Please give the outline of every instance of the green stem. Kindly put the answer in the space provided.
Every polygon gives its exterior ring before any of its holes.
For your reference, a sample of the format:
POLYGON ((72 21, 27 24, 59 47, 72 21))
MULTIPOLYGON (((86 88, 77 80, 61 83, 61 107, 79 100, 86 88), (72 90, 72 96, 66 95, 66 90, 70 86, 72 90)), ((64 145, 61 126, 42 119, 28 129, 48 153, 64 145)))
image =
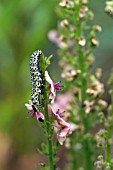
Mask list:
POLYGON ((51 122, 48 111, 48 105, 49 101, 47 100, 49 100, 47 88, 45 87, 47 87, 45 77, 45 60, 44 55, 42 55, 41 60, 41 69, 43 76, 43 86, 44 86, 43 90, 43 94, 44 100, 43 107, 45 115, 45 123, 46 129, 45 129, 47 137, 47 143, 49 155, 49 170, 54 170, 53 155, 53 150, 52 139, 52 135, 51 122))
POLYGON ((54 170, 53 155, 52 139, 52 135, 51 128, 50 120, 48 112, 48 102, 47 104, 48 99, 46 90, 46 88, 44 92, 45 104, 44 102, 45 106, 44 108, 45 112, 45 118, 46 122, 44 123, 46 123, 46 127, 47 141, 48 148, 49 154, 49 168, 50 170, 54 170))
MULTIPOLYGON (((81 71, 81 89, 82 101, 80 102, 84 103, 84 100, 85 102, 87 95, 86 97, 87 83, 87 73, 85 59, 85 54, 84 54, 85 52, 84 47, 79 45, 77 41, 78 41, 77 39, 76 43, 77 53, 79 60, 79 67, 81 71)), ((91 156, 92 150, 89 138, 88 138, 84 140, 83 143, 85 158, 85 165, 86 167, 84 168, 88 170, 93 169, 93 163, 91 159, 92 159, 92 154, 91 156)), ((82 23, 80 19, 79 18, 79 13, 81 6, 81 1, 79 0, 79 3, 78 4, 74 4, 76 5, 75 12, 75 16, 76 32, 76 38, 81 38, 83 36, 83 32, 82 23)), ((89 122, 88 117, 85 113, 84 109, 82 107, 81 109, 81 116, 83 124, 85 129, 84 130, 84 136, 89 133, 90 128, 89 127, 89 122)))
POLYGON ((107 136, 107 140, 106 153, 106 162, 110 163, 111 157, 111 146, 109 142, 109 141, 112 136, 112 127, 109 127, 108 131, 106 132, 108 133, 107 136))
MULTIPOLYGON (((106 145, 105 158, 106 158, 106 161, 107 163, 110 163, 110 162, 112 158, 111 158, 111 152, 112 152, 111 144, 109 143, 110 139, 112 139, 112 130, 113 130, 113 126, 112 127, 110 123, 107 131, 107 142, 106 143, 108 144, 106 145)), ((111 117, 113 117, 113 106, 111 106, 111 110, 110 113, 109 113, 111 117)), ((113 96, 111 96, 111 104, 113 102, 113 96)), ((108 120, 107 120, 108 121, 108 120)), ((108 122, 109 123, 109 122, 108 122)), ((112 169, 113 169, 113 168, 112 169)))

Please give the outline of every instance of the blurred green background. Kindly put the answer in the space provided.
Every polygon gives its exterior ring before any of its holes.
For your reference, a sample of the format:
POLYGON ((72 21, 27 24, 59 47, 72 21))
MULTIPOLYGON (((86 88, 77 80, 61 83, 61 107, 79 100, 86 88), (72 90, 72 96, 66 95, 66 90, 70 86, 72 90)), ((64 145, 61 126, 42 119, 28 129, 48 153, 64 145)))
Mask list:
MULTIPOLYGON (((53 54, 52 64, 49 69, 51 74, 55 81, 59 80, 60 76, 60 70, 58 73, 58 58, 56 54, 57 47, 49 41, 47 37, 49 30, 56 28, 58 20, 55 10, 56 10, 56 4, 58 4, 58 0, 48 0, 47 2, 43 0, 35 0, 31 1, 27 0, 18 0, 20 1, 12 0, 0 0, 0 117, 1 115, 0 122, 0 170, 26 170, 24 169, 30 170, 37 169, 37 160, 39 160, 37 151, 36 150, 37 146, 44 140, 42 132, 39 127, 35 118, 31 118, 26 109, 24 105, 30 98, 31 90, 31 86, 29 68, 29 59, 32 52, 40 48, 46 56, 53 54), (57 76, 55 75, 57 70, 57 76)), ((94 68, 98 66, 103 68, 103 80, 106 81, 110 71, 110 69, 113 65, 113 19, 106 15, 104 12, 105 1, 101 0, 90 0, 89 7, 95 12, 95 19, 93 22, 101 25, 103 30, 98 37, 100 41, 100 47, 95 50, 96 61, 94 65, 94 68)))

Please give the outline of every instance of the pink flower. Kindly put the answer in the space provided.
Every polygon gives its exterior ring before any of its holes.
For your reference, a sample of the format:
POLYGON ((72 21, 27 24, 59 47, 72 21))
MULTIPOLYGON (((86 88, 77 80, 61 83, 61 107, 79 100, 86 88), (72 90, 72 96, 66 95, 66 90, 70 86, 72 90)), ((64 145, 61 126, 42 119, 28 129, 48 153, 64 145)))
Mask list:
POLYGON ((32 117, 34 117, 36 115, 37 120, 41 122, 45 121, 44 120, 44 115, 40 112, 39 112, 32 102, 33 101, 29 100, 29 104, 25 104, 26 108, 30 111, 32 117))
MULTIPOLYGON (((68 49, 69 47, 74 45, 75 44, 73 40, 74 39, 72 39, 65 37, 62 35, 59 37, 57 31, 55 30, 51 30, 48 34, 48 38, 60 48, 63 49, 68 49)), ((61 23, 60 26, 62 25, 61 23)), ((66 22, 65 23, 66 25, 66 22)))
POLYGON ((70 110, 71 108, 71 102, 73 102, 74 96, 72 92, 67 92, 69 93, 59 94, 58 94, 57 98, 53 104, 52 103, 52 107, 54 110, 58 110, 56 109, 59 108, 62 110, 60 111, 66 110, 70 110))
POLYGON ((63 145, 64 141, 65 141, 67 136, 72 133, 71 127, 70 123, 66 122, 63 118, 63 113, 65 112, 61 113, 60 112, 59 108, 55 113, 52 109, 50 105, 49 108, 50 113, 54 115, 57 120, 54 121, 54 126, 58 128, 57 129, 61 128, 60 129, 57 134, 57 138, 60 144, 63 145))
POLYGON ((62 90, 62 86, 60 86, 60 82, 54 83, 50 77, 47 71, 45 71, 45 77, 46 81, 50 84, 50 94, 49 98, 51 101, 51 103, 55 103, 54 102, 56 95, 56 90, 62 90))
POLYGON ((56 30, 51 30, 48 34, 48 38, 53 42, 58 45, 59 44, 58 35, 56 30))
POLYGON ((59 108, 56 112, 52 110, 52 108, 50 108, 51 110, 51 112, 56 118, 59 126, 64 127, 69 127, 70 125, 70 124, 66 122, 63 118, 63 113, 65 112, 61 113, 60 114, 60 110, 59 108))
POLYGON ((69 127, 62 127, 62 129, 58 132, 57 137, 58 140, 61 145, 63 145, 64 141, 66 140, 66 136, 72 133, 72 132, 69 127))
POLYGON ((56 120, 54 120, 54 126, 56 130, 57 128, 57 138, 60 144, 63 145, 64 141, 65 141, 67 136, 69 135, 74 131, 81 130, 81 126, 75 124, 71 122, 67 123, 69 122, 66 122, 66 120, 64 120, 65 115, 63 114, 66 112, 60 112, 59 108, 56 112, 54 111, 53 110, 49 104, 49 110, 50 114, 53 114, 55 116, 56 120))

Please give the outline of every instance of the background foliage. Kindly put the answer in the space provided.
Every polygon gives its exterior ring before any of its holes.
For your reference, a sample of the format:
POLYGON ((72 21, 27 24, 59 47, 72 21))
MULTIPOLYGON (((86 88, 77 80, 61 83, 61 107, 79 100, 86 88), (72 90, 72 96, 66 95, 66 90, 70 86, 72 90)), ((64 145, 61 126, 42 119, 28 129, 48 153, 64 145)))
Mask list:
MULTIPOLYGON (((29 154, 33 152, 37 153, 36 148, 40 142, 44 140, 39 128, 37 127, 37 123, 35 119, 31 119, 24 106, 25 102, 30 98, 31 88, 30 76, 29 69, 29 60, 31 53, 37 49, 41 49, 45 54, 47 56, 53 53, 54 55, 50 69, 51 73, 56 81, 60 78, 60 71, 58 71, 58 63, 56 53, 56 47, 51 43, 49 41, 47 37, 48 31, 56 27, 58 20, 55 11, 57 10, 56 6, 59 2, 56 0, 53 1, 49 0, 46 2, 42 0, 32 0, 34 1, 21 0, 17 1, 13 0, 1 0, 0 3, 0 68, 0 110, 1 115, 0 124, 0 134, 3 134, 1 138, 3 138, 6 134, 11 141, 11 148, 10 152, 8 151, 9 154, 13 152, 12 159, 20 157, 23 154, 29 154)), ((96 60, 94 68, 98 66, 103 68, 103 81, 106 81, 111 68, 113 65, 112 61, 113 59, 113 19, 107 16, 104 12, 104 5, 105 1, 102 0, 98 1, 90 0, 90 8, 94 11, 95 15, 95 20, 94 22, 102 26, 103 31, 99 36, 101 46, 95 51, 96 60)), ((0 143, 0 147, 5 147, 4 143, 0 143)), ((15 162, 9 161, 13 164, 15 162)), ((0 162, 2 167, 2 160, 1 162, 0 162)), ((0 155, 2 155, 1 151, 0 155)), ((10 169, 8 165, 8 169, 10 169)))

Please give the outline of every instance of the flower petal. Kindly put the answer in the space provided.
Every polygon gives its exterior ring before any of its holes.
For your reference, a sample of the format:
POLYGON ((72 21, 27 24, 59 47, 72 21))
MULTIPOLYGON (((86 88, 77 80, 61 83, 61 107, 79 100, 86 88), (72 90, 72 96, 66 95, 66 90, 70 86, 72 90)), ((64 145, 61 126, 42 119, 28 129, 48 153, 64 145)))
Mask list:
POLYGON ((54 86, 55 90, 62 90, 63 88, 63 86, 60 86, 60 82, 56 82, 58 83, 54 83, 54 86))
POLYGON ((54 84, 47 71, 45 71, 45 77, 46 81, 50 84, 50 94, 49 99, 51 99, 51 103, 55 103, 54 102, 56 95, 56 91, 54 85, 54 84))
POLYGON ((32 110, 32 106, 29 104, 25 104, 26 108, 30 111, 32 110))
POLYGON ((68 127, 64 127, 59 131, 58 136, 63 137, 68 135, 70 130, 70 128, 68 127))
POLYGON ((44 120, 44 115, 40 112, 39 112, 35 106, 33 104, 31 100, 29 100, 29 104, 25 104, 26 108, 30 111, 32 117, 34 117, 36 115, 37 120, 41 122, 45 121, 44 120))
POLYGON ((60 126, 65 127, 70 127, 70 124, 65 121, 62 117, 62 113, 61 115, 59 108, 56 112, 54 111, 53 110, 51 106, 49 106, 49 109, 52 115, 53 114, 55 116, 60 126))
POLYGON ((66 139, 66 137, 69 133, 70 135, 70 128, 69 127, 65 127, 61 129, 58 133, 57 138, 60 144, 63 145, 63 144, 66 139))
POLYGON ((40 112, 38 111, 34 114, 36 114, 36 117, 38 121, 43 122, 44 122, 44 115, 40 112))
POLYGON ((57 136, 58 142, 59 140, 60 145, 64 145, 63 144, 66 139, 66 137, 63 137, 57 136))

